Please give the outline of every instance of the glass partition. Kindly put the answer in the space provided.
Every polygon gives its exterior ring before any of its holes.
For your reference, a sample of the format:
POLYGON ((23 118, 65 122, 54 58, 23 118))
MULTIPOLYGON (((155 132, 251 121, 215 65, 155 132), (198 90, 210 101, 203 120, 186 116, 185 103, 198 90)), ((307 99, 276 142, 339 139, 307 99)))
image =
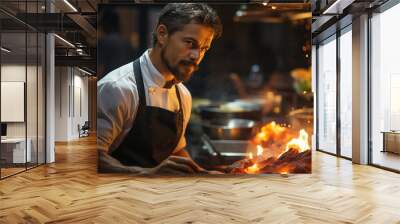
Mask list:
POLYGON ((26 61, 27 57, 26 46, 26 32, 16 32, 14 33, 1 33, 1 39, 2 53, 1 60, 1 119, 2 125, 6 127, 4 133, 2 133, 1 147, 2 167, 2 178, 22 171, 26 169, 26 162, 30 162, 31 152, 26 139, 27 128, 26 123, 26 80, 27 70, 26 61))
MULTIPOLYGON (((0 101, 1 121, 0 166, 0 178, 4 178, 41 164, 45 163, 45 60, 46 56, 45 47, 45 35, 38 30, 10 16, 0 12, 0 42, 1 50, 0 65, 1 97, 0 101)), ((4 7, 13 8, 20 17, 24 12, 32 13, 43 12, 44 1, 32 1, 27 3, 26 1, 21 1, 17 4, 11 3, 6 4, 2 2, 0 6, 4 7)))

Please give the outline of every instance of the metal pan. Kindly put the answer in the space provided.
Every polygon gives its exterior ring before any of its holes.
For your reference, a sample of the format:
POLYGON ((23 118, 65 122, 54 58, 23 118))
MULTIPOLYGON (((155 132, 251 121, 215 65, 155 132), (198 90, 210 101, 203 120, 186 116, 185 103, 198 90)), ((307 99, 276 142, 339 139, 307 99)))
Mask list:
POLYGON ((211 120, 220 119, 220 120, 236 118, 260 121, 262 118, 262 107, 258 104, 247 102, 231 102, 229 103, 203 106, 199 107, 200 117, 201 115, 202 120, 211 120))
POLYGON ((246 140, 250 139, 257 133, 258 127, 257 123, 253 120, 243 119, 236 119, 238 118, 229 119, 215 119, 207 121, 202 122, 202 128, 204 133, 211 139, 235 140, 246 140))

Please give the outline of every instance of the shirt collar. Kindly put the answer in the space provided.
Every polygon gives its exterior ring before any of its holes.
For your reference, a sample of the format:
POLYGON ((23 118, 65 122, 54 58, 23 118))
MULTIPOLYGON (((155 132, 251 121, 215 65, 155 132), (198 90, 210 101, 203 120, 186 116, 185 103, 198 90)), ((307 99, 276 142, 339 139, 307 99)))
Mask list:
POLYGON ((150 56, 149 58, 149 53, 151 49, 147 49, 149 50, 146 50, 140 59, 140 61, 141 65, 145 65, 140 67, 142 67, 142 71, 146 74, 151 82, 151 84, 160 88, 162 88, 165 86, 166 82, 165 78, 164 77, 156 68, 151 61, 150 56))

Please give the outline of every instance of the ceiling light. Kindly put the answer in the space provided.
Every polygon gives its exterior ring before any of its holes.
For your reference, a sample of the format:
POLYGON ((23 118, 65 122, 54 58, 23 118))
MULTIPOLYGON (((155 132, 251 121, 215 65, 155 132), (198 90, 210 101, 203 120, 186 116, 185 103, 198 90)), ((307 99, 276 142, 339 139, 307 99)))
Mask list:
POLYGON ((10 53, 12 51, 4 47, 1 47, 1 51, 3 51, 7 53, 10 53))
POLYGON ((79 70, 84 73, 90 76, 94 75, 93 74, 85 70, 78 67, 77 66, 78 70, 79 70))
POLYGON ((244 12, 239 10, 239 11, 236 12, 236 16, 240 17, 244 15, 244 12))
POLYGON ((53 35, 63 42, 69 46, 73 48, 75 48, 75 45, 74 45, 65 39, 60 36, 56 34, 53 35))
POLYGON ((325 10, 324 10, 322 14, 342 14, 344 9, 346 8, 354 2, 356 0, 337 0, 332 4, 325 10))
POLYGON ((272 6, 271 9, 276 10, 278 8, 276 6, 272 6))
POLYGON ((63 0, 65 4, 67 4, 74 12, 78 12, 78 10, 69 2, 67 1, 69 0, 63 0))
POLYGON ((263 6, 267 6, 268 4, 267 0, 266 2, 263 2, 262 4, 263 6))

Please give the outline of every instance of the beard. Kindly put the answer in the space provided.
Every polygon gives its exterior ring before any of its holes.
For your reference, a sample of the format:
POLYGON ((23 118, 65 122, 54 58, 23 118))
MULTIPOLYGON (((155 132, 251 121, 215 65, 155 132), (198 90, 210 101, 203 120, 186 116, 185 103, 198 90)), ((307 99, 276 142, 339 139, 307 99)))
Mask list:
POLYGON ((181 82, 188 81, 194 72, 198 70, 198 66, 195 62, 187 60, 182 60, 177 63, 177 65, 171 65, 167 59, 166 55, 165 54, 165 47, 161 49, 161 58, 162 62, 166 65, 167 69, 173 74, 176 80, 176 81, 181 82))

